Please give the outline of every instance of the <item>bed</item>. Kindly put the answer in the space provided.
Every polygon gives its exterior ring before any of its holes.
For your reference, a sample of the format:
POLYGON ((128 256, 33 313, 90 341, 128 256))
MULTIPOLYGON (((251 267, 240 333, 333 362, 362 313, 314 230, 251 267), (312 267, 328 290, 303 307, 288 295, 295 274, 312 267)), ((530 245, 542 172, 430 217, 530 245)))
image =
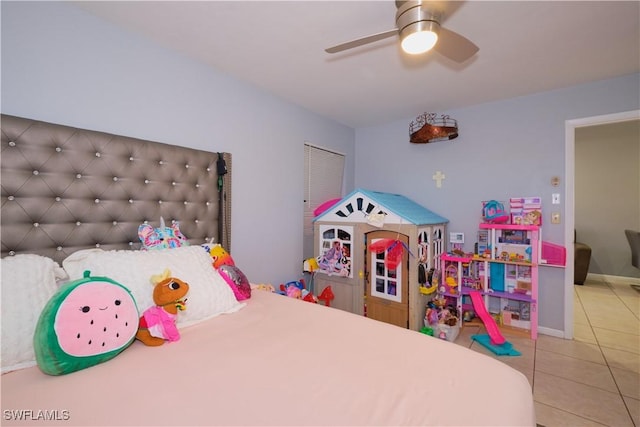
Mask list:
POLYGON ((218 225, 228 208, 217 204, 231 199, 229 183, 220 198, 215 165, 220 157, 230 160, 228 152, 223 155, 2 115, 2 347, 3 373, 1 378, 3 425, 360 425, 536 425, 531 387, 525 376, 505 364, 452 343, 336 309, 291 298, 254 287, 249 298, 239 302, 199 244, 211 239, 223 241, 218 225), (181 340, 152 348, 135 340, 110 360, 63 375, 45 375, 32 358, 33 325, 44 305, 64 282, 78 278, 87 269, 93 275, 110 277, 129 288, 140 310, 152 303, 144 284, 152 271, 168 266, 191 284, 187 309, 177 317, 181 340), (136 234, 137 225, 160 218, 178 219, 190 246, 142 252, 136 234), (89 167, 77 172, 79 162, 45 160, 66 151, 86 160, 111 159, 111 168, 89 167), (132 157, 174 171, 153 177, 124 166, 132 157), (193 199, 170 199, 175 187, 189 180, 199 183, 193 199), (93 185, 61 196, 50 193, 68 187, 78 175, 89 176, 93 185), (148 179, 155 189, 144 194, 131 189, 148 179), (56 203, 65 203, 74 209, 55 209, 56 203), (114 190, 113 182, 132 184, 114 190), (165 203, 152 202, 161 194, 165 203), (59 150, 60 141, 72 141, 59 150))

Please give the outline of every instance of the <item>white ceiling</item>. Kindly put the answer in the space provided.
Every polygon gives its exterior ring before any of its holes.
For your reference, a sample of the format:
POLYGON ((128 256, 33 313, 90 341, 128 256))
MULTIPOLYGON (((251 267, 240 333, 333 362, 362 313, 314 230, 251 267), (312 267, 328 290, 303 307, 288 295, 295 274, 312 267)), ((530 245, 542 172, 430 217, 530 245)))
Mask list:
POLYGON ((480 52, 464 63, 459 65, 433 51, 416 58, 401 53, 396 37, 334 55, 323 52, 325 48, 360 37, 395 28, 395 1, 121 1, 115 2, 85 1, 73 3, 83 9, 127 29, 140 33, 160 44, 317 113, 356 128, 417 116, 425 112, 440 112, 486 102, 529 94, 627 74, 640 72, 640 1, 466 1, 442 23, 444 27, 462 34, 479 46, 480 52))

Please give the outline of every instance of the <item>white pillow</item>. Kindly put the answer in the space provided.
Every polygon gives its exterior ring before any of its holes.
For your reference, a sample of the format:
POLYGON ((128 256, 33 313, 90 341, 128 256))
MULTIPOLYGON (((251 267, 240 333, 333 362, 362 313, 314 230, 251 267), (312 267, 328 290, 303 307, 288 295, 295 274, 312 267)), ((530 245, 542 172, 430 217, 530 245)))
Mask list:
POLYGON ((91 275, 108 277, 127 287, 135 298, 140 314, 148 308, 155 305, 153 301, 153 285, 150 280, 152 276, 162 274, 165 269, 169 269, 172 276, 187 282, 190 287, 187 297, 186 310, 178 313, 177 325, 183 328, 223 313, 235 312, 245 305, 236 300, 231 289, 212 265, 212 260, 208 253, 199 246, 184 247, 146 251, 136 251, 122 250, 104 251, 100 249, 90 249, 77 251, 65 259, 62 263, 71 280, 82 278, 85 270, 89 270, 91 275))
POLYGON ((2 288, 1 317, 1 373, 9 372, 15 370, 36 365, 33 340, 36 325, 41 312, 46 304, 57 289, 56 279, 62 280, 66 278, 66 274, 59 264, 49 258, 33 254, 19 254, 2 258, 1 263, 1 284, 2 288))

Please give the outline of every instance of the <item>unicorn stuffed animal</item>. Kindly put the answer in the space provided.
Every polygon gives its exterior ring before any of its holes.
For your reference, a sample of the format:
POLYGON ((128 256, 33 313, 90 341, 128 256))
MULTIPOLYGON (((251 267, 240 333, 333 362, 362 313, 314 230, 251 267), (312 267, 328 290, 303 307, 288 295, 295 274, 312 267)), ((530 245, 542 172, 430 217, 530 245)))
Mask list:
POLYGON ((181 232, 177 221, 173 222, 170 227, 166 227, 164 220, 161 216, 160 221, 160 228, 155 228, 148 224, 141 224, 138 229, 138 235, 143 245, 143 249, 155 249, 172 248, 184 246, 188 246, 189 244, 186 238, 181 232))

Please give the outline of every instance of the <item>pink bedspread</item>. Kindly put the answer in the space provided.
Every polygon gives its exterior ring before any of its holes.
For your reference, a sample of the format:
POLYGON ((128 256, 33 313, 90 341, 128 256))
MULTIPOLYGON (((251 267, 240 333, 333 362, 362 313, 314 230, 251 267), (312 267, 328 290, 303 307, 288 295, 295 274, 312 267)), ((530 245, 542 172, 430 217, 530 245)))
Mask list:
POLYGON ((256 290, 245 308, 234 314, 223 315, 181 330, 181 340, 155 348, 136 342, 115 359, 97 366, 60 377, 46 376, 36 367, 2 375, 2 424, 146 426, 177 425, 472 425, 536 425, 531 388, 525 376, 501 362, 448 342, 334 309, 256 290), (60 419, 47 422, 37 417, 60 419))

